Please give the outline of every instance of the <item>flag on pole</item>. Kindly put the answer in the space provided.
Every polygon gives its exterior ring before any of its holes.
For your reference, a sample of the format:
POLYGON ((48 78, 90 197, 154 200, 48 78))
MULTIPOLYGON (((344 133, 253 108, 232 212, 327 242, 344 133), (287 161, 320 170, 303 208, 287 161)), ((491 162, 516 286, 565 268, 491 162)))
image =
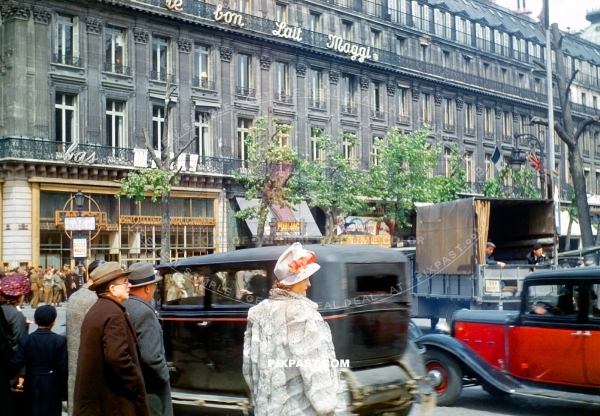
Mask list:
POLYGON ((540 26, 542 31, 545 37, 547 31, 549 27, 549 13, 548 4, 547 6, 548 1, 544 0, 542 9, 540 13, 537 17, 540 22, 540 26))
POLYGON ((502 167, 502 154, 499 148, 496 146, 494 153, 492 155, 491 160, 499 171, 502 167))
POLYGON ((540 171, 541 167, 541 162, 537 157, 535 154, 536 153, 532 150, 530 153, 529 157, 529 161, 535 169, 536 171, 540 171))

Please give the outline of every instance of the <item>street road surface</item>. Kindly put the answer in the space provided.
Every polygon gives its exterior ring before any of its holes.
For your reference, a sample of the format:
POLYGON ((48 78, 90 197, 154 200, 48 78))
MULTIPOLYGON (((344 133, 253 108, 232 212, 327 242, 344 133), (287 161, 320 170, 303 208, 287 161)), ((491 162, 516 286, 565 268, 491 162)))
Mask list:
MULTIPOLYGON (((437 407, 433 416, 595 416, 600 415, 600 398, 597 405, 559 399, 551 399, 539 397, 527 397, 515 395, 503 398, 494 397, 485 392, 480 386, 464 388, 460 398, 452 407, 437 407)), ((174 413, 178 416, 213 416, 242 415, 242 412, 222 411, 207 409, 197 409, 184 406, 177 406, 174 413)), ((58 312, 57 323, 52 330, 60 334, 65 333, 65 320, 66 306, 57 308, 58 312)), ((425 332, 429 332, 429 320, 417 319, 417 325, 425 332)), ((33 321, 34 310, 28 306, 24 306, 22 310, 28 320, 33 321)), ((409 416, 417 416, 421 415, 420 405, 416 404, 409 416)), ((37 327, 31 323, 30 332, 33 332, 37 327)))

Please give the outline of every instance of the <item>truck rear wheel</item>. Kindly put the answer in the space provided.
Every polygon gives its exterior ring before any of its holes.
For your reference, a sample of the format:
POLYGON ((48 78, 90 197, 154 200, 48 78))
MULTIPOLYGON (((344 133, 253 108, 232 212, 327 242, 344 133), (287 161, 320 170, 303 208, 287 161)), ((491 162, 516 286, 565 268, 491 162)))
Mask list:
POLYGON ((440 406, 448 406, 453 404, 458 398, 462 389, 462 369, 450 355, 441 351, 428 349, 424 354, 423 358, 427 373, 437 394, 437 404, 440 406))

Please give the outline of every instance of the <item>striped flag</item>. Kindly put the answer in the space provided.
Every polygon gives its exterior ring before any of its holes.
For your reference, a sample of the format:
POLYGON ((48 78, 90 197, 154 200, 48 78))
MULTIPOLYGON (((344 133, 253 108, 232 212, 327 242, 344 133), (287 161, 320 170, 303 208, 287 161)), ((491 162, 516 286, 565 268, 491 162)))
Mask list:
POLYGON ((541 162, 536 156, 534 151, 531 151, 529 155, 529 161, 535 169, 536 171, 540 171, 541 167, 541 162))

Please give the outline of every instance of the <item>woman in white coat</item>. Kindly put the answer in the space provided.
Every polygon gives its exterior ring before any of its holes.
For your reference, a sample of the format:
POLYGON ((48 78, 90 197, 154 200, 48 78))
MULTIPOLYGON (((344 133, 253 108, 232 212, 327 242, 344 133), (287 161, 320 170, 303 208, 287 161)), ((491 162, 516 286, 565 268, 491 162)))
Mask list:
POLYGON ((243 374, 252 394, 256 416, 269 415, 299 416, 322 415, 347 415, 346 402, 346 389, 336 365, 330 365, 336 359, 330 329, 317 310, 317 304, 306 297, 306 291, 310 285, 309 277, 319 269, 314 252, 303 249, 300 243, 295 243, 284 252, 278 260, 274 272, 278 280, 271 291, 268 299, 250 309, 243 353, 243 374))

